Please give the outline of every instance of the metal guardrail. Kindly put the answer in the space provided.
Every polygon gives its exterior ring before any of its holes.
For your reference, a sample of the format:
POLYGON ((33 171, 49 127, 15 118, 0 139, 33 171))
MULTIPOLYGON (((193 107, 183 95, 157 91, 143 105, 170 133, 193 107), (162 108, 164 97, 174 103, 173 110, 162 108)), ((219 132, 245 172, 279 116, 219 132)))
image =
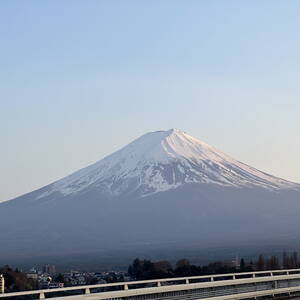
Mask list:
MULTIPOLYGON (((286 290, 295 291, 300 291, 300 269, 291 269, 287 270, 276 270, 252 272, 237 273, 197 276, 160 279, 152 280, 134 281, 105 284, 90 285, 70 287, 17 292, 0 294, 0 298, 6 298, 24 296, 32 296, 37 295, 39 299, 45 299, 49 295, 56 293, 72 292, 77 291, 81 291, 82 295, 72 296, 66 296, 68 299, 86 296, 90 298, 107 299, 119 298, 150 294, 173 292, 184 290, 185 291, 194 289, 224 287, 226 286, 231 287, 240 284, 251 284, 267 282, 294 279, 299 279, 299 286, 289 288, 286 290), (117 289, 113 291, 107 291, 110 289, 117 289), (100 289, 105 291, 99 292, 100 289)), ((273 288, 266 291, 256 291, 255 294, 277 294, 282 292, 280 288, 273 288)), ((245 296, 252 293, 243 293, 241 298, 235 293, 235 299, 241 299, 245 296)), ((208 297, 212 300, 214 297, 208 297)))

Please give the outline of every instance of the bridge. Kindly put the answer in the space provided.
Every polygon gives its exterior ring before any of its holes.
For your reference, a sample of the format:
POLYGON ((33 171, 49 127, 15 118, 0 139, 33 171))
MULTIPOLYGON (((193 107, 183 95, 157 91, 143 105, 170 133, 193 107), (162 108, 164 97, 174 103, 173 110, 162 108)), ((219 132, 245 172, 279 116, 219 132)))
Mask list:
POLYGON ((213 275, 160 279, 154 280, 134 281, 71 287, 8 293, 0 294, 0 300, 27 299, 44 299, 48 298, 60 300, 141 300, 147 299, 166 300, 191 300, 206 299, 210 300, 255 299, 269 297, 290 297, 300 295, 300 269, 292 269, 290 270, 279 270, 213 275))

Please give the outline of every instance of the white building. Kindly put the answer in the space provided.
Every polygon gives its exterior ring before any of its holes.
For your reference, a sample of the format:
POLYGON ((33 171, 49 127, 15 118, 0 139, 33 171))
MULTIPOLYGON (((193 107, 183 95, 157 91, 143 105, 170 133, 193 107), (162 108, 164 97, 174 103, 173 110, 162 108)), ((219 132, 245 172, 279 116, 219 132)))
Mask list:
POLYGON ((5 282, 4 278, 2 274, 0 274, 0 293, 4 293, 5 282))

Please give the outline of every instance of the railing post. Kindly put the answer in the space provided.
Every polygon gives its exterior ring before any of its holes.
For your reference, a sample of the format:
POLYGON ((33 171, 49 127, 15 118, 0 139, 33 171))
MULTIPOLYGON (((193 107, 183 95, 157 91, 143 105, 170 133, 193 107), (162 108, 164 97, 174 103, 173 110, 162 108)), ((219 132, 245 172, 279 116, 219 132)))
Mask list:
POLYGON ((89 288, 85 288, 85 294, 90 294, 90 289, 89 288))
POLYGON ((254 272, 252 275, 253 279, 254 278, 256 277, 254 272))
POLYGON ((190 284, 189 279, 184 280, 186 281, 186 284, 189 284, 189 282, 190 284))
POLYGON ((45 295, 44 292, 41 292, 39 295, 39 299, 45 299, 45 295))
POLYGON ((157 287, 161 287, 161 282, 159 280, 157 283, 157 287))
POLYGON ((272 271, 271 273, 270 271, 270 275, 271 277, 274 276, 272 271))
POLYGON ((232 277, 234 281, 236 278, 236 276, 234 275, 232 277))
POLYGON ((289 275, 289 271, 287 271, 286 274, 289 275))
POLYGON ((214 281, 214 277, 210 277, 210 281, 214 281))
POLYGON ((128 290, 128 284, 124 284, 124 290, 128 290))

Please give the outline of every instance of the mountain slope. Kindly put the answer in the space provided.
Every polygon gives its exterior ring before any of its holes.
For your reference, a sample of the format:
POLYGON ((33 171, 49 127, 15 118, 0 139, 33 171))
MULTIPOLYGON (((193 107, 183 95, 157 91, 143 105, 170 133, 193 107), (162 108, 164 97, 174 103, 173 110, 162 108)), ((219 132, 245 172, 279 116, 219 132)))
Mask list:
POLYGON ((137 139, 120 150, 94 164, 40 189, 12 200, 0 204, 0 228, 5 229, 0 231, 0 257, 30 256, 35 255, 88 252, 94 250, 128 247, 139 245, 199 241, 205 244, 217 241, 233 240, 238 241, 251 238, 278 238, 284 236, 300 236, 298 229, 300 222, 298 216, 300 209, 300 185, 269 175, 238 161, 181 131, 172 130, 149 133, 137 139))
POLYGON ((237 187, 246 186, 257 186, 270 189, 297 188, 297 185, 259 171, 230 157, 222 152, 179 130, 173 129, 167 131, 151 132, 139 138, 120 150, 92 165, 54 183, 48 191, 40 195, 39 199, 57 192, 66 195, 77 193, 89 188, 95 188, 111 196, 118 196, 125 193, 137 192, 143 196, 179 187, 187 183, 206 183, 237 187))

